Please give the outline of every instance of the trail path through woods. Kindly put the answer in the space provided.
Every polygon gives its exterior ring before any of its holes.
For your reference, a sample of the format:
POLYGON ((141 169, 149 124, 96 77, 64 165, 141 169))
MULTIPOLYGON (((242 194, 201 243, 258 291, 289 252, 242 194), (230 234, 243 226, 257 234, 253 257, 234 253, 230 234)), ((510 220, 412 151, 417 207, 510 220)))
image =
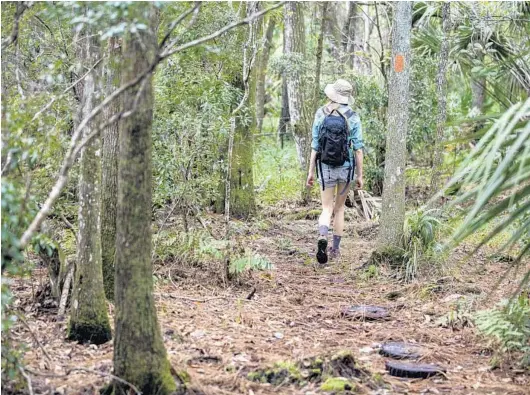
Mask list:
MULTIPOLYGON (((449 258, 455 262, 446 276, 406 285, 392 279, 391 273, 382 268, 375 278, 369 278, 366 270, 356 270, 371 254, 377 230, 371 223, 348 222, 341 260, 323 268, 314 266, 315 220, 269 219, 257 224, 236 224, 242 244, 269 258, 276 267, 269 273, 255 273, 243 285, 224 287, 204 268, 191 268, 166 262, 161 270, 171 275, 172 280, 156 286, 158 314, 170 361, 177 371, 187 370, 191 378, 192 394, 320 394, 320 384, 312 383, 302 387, 285 382, 276 385, 255 383, 247 379, 247 373, 279 362, 294 361, 313 356, 324 356, 347 350, 352 352, 358 364, 372 375, 371 384, 357 382, 357 393, 525 394, 530 386, 528 372, 512 369, 490 370, 491 353, 486 344, 466 322, 466 316, 462 316, 455 329, 440 326, 437 321, 460 304, 469 303, 473 308, 493 305, 504 295, 506 289, 513 289, 517 279, 511 278, 495 291, 488 302, 483 299, 507 267, 505 263, 489 262, 480 254, 467 262, 462 259, 467 251, 463 247, 449 258), (423 380, 394 378, 385 372, 385 359, 378 352, 379 345, 390 340, 420 343, 427 350, 421 362, 434 362, 448 369, 445 376, 423 380), (387 307, 391 315, 390 321, 374 322, 352 321, 341 317, 342 308, 359 303, 387 307), (245 298, 255 289, 251 301, 245 298)), ((31 370, 60 374, 73 367, 83 367, 106 373, 112 371, 112 344, 86 346, 64 341, 66 322, 55 322, 52 312, 37 311, 27 305, 27 320, 33 332, 52 360, 47 360, 26 328, 21 325, 16 335, 30 344, 27 360, 31 370)), ((93 374, 78 371, 63 378, 32 377, 35 393, 92 394, 108 380, 93 374)), ((30 282, 19 282, 15 294, 23 299, 32 293, 30 282)), ((34 281, 43 281, 43 272, 34 281)))

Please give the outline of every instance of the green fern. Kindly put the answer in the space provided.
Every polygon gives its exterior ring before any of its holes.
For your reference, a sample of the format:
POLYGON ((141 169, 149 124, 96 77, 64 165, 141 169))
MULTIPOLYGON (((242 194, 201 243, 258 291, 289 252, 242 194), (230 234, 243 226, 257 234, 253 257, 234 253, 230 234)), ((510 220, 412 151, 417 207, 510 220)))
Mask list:
POLYGON ((530 366, 530 299, 525 295, 520 295, 517 299, 502 302, 500 308, 481 311, 476 313, 475 322, 477 327, 483 334, 492 339, 492 343, 500 353, 508 353, 513 351, 522 352, 522 364, 526 366, 530 366))
POLYGON ((259 255, 253 253, 248 250, 245 255, 234 260, 230 262, 229 270, 230 274, 238 275, 246 271, 256 270, 260 271, 269 270, 273 268, 272 263, 267 259, 259 255))

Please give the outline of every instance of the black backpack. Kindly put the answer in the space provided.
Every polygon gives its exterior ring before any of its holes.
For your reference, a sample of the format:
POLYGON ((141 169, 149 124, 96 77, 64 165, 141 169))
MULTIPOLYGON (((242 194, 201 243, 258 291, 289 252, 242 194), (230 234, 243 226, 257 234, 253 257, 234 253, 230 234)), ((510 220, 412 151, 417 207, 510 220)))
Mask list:
MULTIPOLYGON (((320 129, 318 138, 319 144, 319 150, 317 154, 317 158, 319 165, 320 176, 323 190, 325 189, 321 163, 334 167, 343 166, 345 162, 350 160, 349 151, 349 128, 346 116, 352 116, 352 110, 348 109, 347 114, 342 114, 338 109, 334 109, 325 117, 320 129), (340 116, 332 116, 334 111, 340 116)), ((348 184, 353 173, 352 168, 353 164, 352 162, 348 176, 348 184)))

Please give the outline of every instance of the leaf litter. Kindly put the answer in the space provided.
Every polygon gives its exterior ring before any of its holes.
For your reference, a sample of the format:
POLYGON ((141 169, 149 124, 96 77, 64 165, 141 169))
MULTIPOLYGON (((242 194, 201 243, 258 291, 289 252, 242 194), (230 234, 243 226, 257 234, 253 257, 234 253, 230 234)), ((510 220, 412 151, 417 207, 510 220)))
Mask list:
MULTIPOLYGON (((389 271, 382 267, 377 278, 364 278, 358 268, 367 260, 375 246, 373 224, 356 219, 347 223, 341 259, 323 268, 313 263, 316 226, 314 220, 275 218, 271 214, 264 229, 248 224, 249 231, 243 236, 245 245, 269 259, 275 265, 268 275, 256 272, 241 284, 222 284, 218 277, 208 282, 205 274, 194 278, 194 273, 205 268, 179 267, 180 275, 158 283, 155 292, 159 320, 169 359, 176 372, 185 372, 189 380, 189 392, 197 394, 309 394, 324 393, 326 389, 344 381, 356 385, 342 390, 358 393, 432 393, 465 394, 475 393, 512 394, 528 393, 530 378, 527 372, 507 366, 497 369, 490 368, 491 353, 486 342, 472 326, 455 327, 439 325, 436 321, 448 314, 462 298, 475 297, 474 308, 489 307, 508 294, 509 287, 501 286, 485 299, 509 263, 488 261, 484 258, 464 263, 465 247, 456 250, 448 260, 453 262, 451 281, 435 287, 431 278, 405 285, 395 280, 389 271), (302 383, 285 380, 275 384, 248 379, 249 372, 265 371, 272 366, 287 366, 317 358, 327 358, 340 352, 350 352, 356 367, 364 372, 364 380, 350 373, 351 382, 337 374, 318 380, 306 380, 302 383), (424 349, 420 362, 443 366, 447 372, 442 376, 423 380, 392 377, 384 370, 387 358, 377 352, 383 343, 392 341, 418 344, 424 349), (340 315, 351 305, 377 305, 389 310, 391 318, 386 321, 348 320, 340 315), (288 248, 279 248, 278 237, 289 240, 288 248), (466 287, 475 289, 467 296, 466 287), (252 297, 247 299, 252 288, 252 297)), ((25 306, 26 326, 20 324, 13 329, 13 338, 27 345, 26 359, 27 371, 31 372, 34 394, 94 394, 109 381, 112 373, 112 342, 98 346, 76 344, 65 340, 67 320, 58 320, 51 309, 29 308, 35 288, 45 281, 46 269, 36 269, 31 279, 17 280, 12 288, 20 306, 25 306), (70 371, 82 367, 86 371, 70 371)), ((210 226, 222 226, 222 217, 209 215, 210 226)), ((507 278, 504 285, 518 280, 507 278)))

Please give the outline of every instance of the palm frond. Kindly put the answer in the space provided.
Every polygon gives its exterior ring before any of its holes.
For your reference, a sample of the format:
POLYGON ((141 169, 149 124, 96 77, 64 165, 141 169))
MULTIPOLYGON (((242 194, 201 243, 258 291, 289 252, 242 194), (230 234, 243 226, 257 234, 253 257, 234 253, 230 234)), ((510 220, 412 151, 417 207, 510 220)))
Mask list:
POLYGON ((457 197, 450 203, 449 207, 470 203, 463 221, 455 231, 452 240, 455 244, 460 243, 472 234, 490 224, 494 227, 478 243, 477 250, 510 227, 516 228, 505 243, 499 248, 500 252, 517 244, 520 246, 518 260, 522 259, 529 251, 530 235, 530 99, 512 106, 500 117, 484 135, 465 161, 461 164, 454 177, 446 184, 444 191, 457 184, 464 186, 457 197))

